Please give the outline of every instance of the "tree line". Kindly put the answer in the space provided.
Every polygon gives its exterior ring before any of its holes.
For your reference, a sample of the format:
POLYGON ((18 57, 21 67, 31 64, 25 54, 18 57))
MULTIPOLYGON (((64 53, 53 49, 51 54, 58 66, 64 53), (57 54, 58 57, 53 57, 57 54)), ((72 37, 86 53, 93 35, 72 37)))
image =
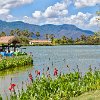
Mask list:
MULTIPOLYGON (((29 39, 33 39, 31 38, 35 35, 38 40, 40 36, 40 33, 38 32, 34 33, 27 30, 14 29, 16 30, 12 30, 9 32, 9 36, 15 36, 19 39, 20 43, 24 44, 28 44, 29 43, 29 39)), ((5 36, 7 36, 6 32, 1 32, 0 35, 0 37, 5 36)))
MULTIPOLYGON (((80 38, 72 39, 74 38, 69 38, 65 36, 63 36, 60 38, 56 38, 54 34, 44 34, 44 36, 41 36, 47 40, 51 40, 53 45, 57 45, 61 44, 59 45, 73 44, 100 44, 100 32, 95 32, 94 35, 90 36, 81 35, 81 37, 80 38)), ((40 32, 29 32, 28 30, 24 30, 14 29, 16 30, 11 30, 9 34, 11 36, 17 36, 19 40, 21 43, 22 44, 28 44, 30 39, 34 39, 33 38, 35 35, 35 39, 39 39, 41 35, 40 32)), ((4 32, 1 32, 0 35, 1 36, 5 36, 8 35, 4 32)))

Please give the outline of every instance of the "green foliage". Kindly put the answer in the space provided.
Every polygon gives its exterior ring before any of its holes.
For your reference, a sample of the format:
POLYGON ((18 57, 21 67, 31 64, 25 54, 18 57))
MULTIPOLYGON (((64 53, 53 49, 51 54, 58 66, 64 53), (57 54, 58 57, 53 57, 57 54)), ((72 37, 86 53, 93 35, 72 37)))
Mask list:
POLYGON ((19 36, 16 38, 18 38, 21 44, 28 44, 29 43, 29 39, 27 37, 23 36, 19 36))
POLYGON ((47 40, 49 39, 49 34, 45 34, 46 41, 47 40))
POLYGON ((100 32, 96 32, 94 33, 96 36, 100 36, 100 32))
POLYGON ((95 69, 94 74, 91 69, 83 76, 82 76, 80 72, 75 72, 67 74, 60 75, 56 77, 54 78, 56 79, 54 79, 50 77, 47 78, 44 74, 40 79, 38 78, 36 78, 32 84, 28 86, 26 91, 24 92, 23 90, 19 97, 13 100, 70 100, 71 97, 76 97, 82 94, 82 93, 91 91, 95 90, 100 89, 100 71, 96 71, 95 69))
MULTIPOLYGON (((81 44, 84 45, 84 44, 91 45, 100 44, 100 32, 95 32, 94 35, 90 36, 86 36, 82 34, 80 37, 80 38, 75 39, 71 38, 67 38, 66 36, 62 36, 61 38, 55 38, 55 35, 53 34, 46 34, 44 35, 45 39, 50 40, 52 41, 52 45, 69 45, 73 44, 74 46, 74 44, 78 45, 76 44, 81 45, 81 44)), ((38 40, 41 35, 40 32, 35 32, 37 33, 30 32, 27 30, 26 29, 24 30, 14 29, 16 30, 11 30, 10 35, 14 35, 18 37, 18 39, 22 45, 28 45, 29 44, 29 40, 33 38, 34 34, 37 38, 38 40)), ((0 35, 1 36, 6 36, 6 33, 4 32, 3 31, 0 35)), ((45 44, 41 44, 44 46, 45 46, 45 44)), ((37 45, 39 44, 34 44, 37 45)), ((50 43, 49 45, 51 45, 50 43)))
POLYGON ((53 43, 56 45, 61 44, 59 45, 63 45, 67 44, 65 45, 69 44, 73 44, 78 45, 76 44, 81 45, 82 43, 82 45, 86 44, 89 45, 100 44, 100 32, 96 32, 95 35, 91 36, 87 36, 87 38, 85 35, 81 35, 81 38, 78 38, 74 40, 72 38, 68 38, 64 36, 60 39, 53 39, 53 40, 52 44, 53 43))
POLYGON ((39 39, 40 35, 39 31, 38 33, 37 31, 36 34, 37 39, 39 39))
POLYGON ((3 58, 0 62, 0 70, 2 70, 10 68, 18 67, 32 64, 33 62, 32 57, 27 55, 23 55, 25 56, 17 56, 9 58, 3 58))
POLYGON ((15 33, 15 31, 13 30, 12 31, 11 29, 10 34, 12 37, 15 33))
POLYGON ((10 35, 14 35, 17 36, 17 37, 21 44, 28 44, 29 43, 29 39, 33 34, 34 36, 33 32, 29 32, 28 30, 24 30, 14 29, 16 30, 11 30, 10 33, 10 35))
POLYGON ((0 35, 1 36, 6 36, 6 33, 5 32, 1 32, 0 35))

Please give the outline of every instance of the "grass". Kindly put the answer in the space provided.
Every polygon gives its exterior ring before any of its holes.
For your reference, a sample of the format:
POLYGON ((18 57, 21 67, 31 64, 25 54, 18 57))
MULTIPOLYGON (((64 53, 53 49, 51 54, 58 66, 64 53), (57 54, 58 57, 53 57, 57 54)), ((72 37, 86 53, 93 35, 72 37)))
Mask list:
POLYGON ((97 91, 93 91, 87 92, 77 97, 72 98, 69 100, 100 100, 100 90, 95 90, 97 91))

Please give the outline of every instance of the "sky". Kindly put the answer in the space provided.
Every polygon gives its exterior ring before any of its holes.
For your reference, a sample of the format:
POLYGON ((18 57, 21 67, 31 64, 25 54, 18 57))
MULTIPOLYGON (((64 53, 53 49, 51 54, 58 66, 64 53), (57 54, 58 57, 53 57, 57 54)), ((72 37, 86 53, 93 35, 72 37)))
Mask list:
POLYGON ((22 21, 26 23, 34 24, 38 25, 51 24, 59 25, 64 24, 71 24, 75 25, 80 28, 83 29, 87 30, 98 31, 100 27, 99 28, 100 22, 100 21, 97 21, 97 18, 100 17, 96 15, 96 11, 100 11, 100 0, 0 0, 0 20, 3 20, 8 22, 17 21, 22 21))

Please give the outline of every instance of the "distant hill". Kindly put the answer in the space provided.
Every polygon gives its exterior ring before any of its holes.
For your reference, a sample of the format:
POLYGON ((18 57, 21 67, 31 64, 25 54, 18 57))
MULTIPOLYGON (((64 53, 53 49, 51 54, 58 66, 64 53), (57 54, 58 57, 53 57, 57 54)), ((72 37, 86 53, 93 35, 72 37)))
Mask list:
POLYGON ((0 32, 4 31, 4 33, 5 31, 8 36, 10 31, 10 30, 14 29, 18 29, 17 28, 21 30, 27 29, 28 30, 31 32, 35 32, 33 33, 38 32, 40 32, 41 36, 42 39, 44 35, 47 34, 54 34, 56 38, 57 37, 62 37, 64 35, 67 37, 71 37, 75 39, 75 38, 79 37, 83 34, 87 36, 95 34, 91 31, 87 30, 83 30, 79 28, 74 25, 68 24, 58 25, 48 24, 39 26, 39 25, 30 24, 19 21, 13 22, 8 22, 0 20, 0 32))

